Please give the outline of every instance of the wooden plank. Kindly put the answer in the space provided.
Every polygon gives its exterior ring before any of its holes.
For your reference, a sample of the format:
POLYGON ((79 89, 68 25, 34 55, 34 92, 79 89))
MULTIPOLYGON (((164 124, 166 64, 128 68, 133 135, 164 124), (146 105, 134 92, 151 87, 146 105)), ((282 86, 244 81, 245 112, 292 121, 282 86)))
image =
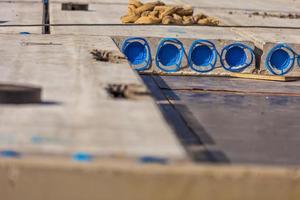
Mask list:
POLYGON ((299 80, 299 77, 287 77, 283 76, 269 75, 253 74, 234 73, 230 76, 233 77, 249 79, 263 80, 270 81, 284 81, 282 82, 289 81, 295 81, 299 80))
POLYGON ((142 82, 126 63, 117 64, 106 62, 100 62, 95 60, 90 52, 95 49, 114 51, 118 54, 118 49, 109 37, 45 36, 14 36, 0 35, 1 45, 0 49, 2 60, 0 66, 1 72, 0 81, 22 84, 32 84, 42 87, 43 104, 23 105, 17 106, 13 105, 1 106, 0 113, 0 134, 1 150, 8 149, 17 151, 23 154, 40 154, 63 156, 69 156, 75 152, 82 151, 98 156, 109 156, 138 157, 146 155, 164 157, 171 159, 185 159, 186 155, 184 151, 163 118, 158 109, 150 97, 140 98, 140 100, 128 99, 114 99, 105 91, 109 84, 133 85, 143 88, 142 82))
POLYGON ((65 162, 59 161, 53 162, 45 160, 39 161, 34 160, 24 161, 23 160, 17 161, 5 160, 0 162, 0 171, 1 195, 6 199, 26 199, 37 200, 42 198, 46 200, 54 199, 77 200, 88 198, 92 200, 101 198, 109 200, 117 199, 132 200, 138 200, 142 199, 149 200, 162 200, 167 199, 180 200, 184 197, 190 200, 206 199, 223 200, 238 200, 242 199, 247 200, 263 200, 267 199, 280 200, 288 198, 290 200, 298 200, 299 194, 299 168, 287 168, 235 166, 188 165, 187 164, 162 166, 158 165, 141 165, 130 163, 107 161, 102 161, 94 164, 86 165, 79 165, 75 163, 65 162), (33 182, 38 184, 29 184, 33 182))
POLYGON ((21 27, 18 25, 23 25, 42 24, 43 10, 43 4, 40 2, 29 2, 31 3, 20 2, 14 3, 16 2, 0 2, 0 33, 14 33, 27 32, 35 34, 39 34, 42 33, 42 27, 39 26, 35 27, 25 26, 27 27, 21 27), (6 26, 9 25, 9 27, 6 26))
POLYGON ((192 76, 205 77, 209 76, 214 77, 218 76, 219 77, 231 77, 235 78, 252 79, 258 80, 275 81, 285 82, 288 81, 295 81, 299 80, 299 77, 290 77, 271 75, 254 74, 246 73, 232 73, 223 75, 221 74, 215 75, 217 74, 201 74, 196 72, 188 71, 176 72, 170 73, 164 72, 144 71, 142 71, 138 73, 142 75, 151 75, 170 76, 192 76))
POLYGON ((284 95, 299 96, 300 81, 290 82, 276 82, 252 80, 245 80, 234 78, 210 77, 191 77, 169 76, 162 76, 162 78, 167 84, 167 85, 162 82, 158 81, 161 88, 171 89, 176 90, 191 90, 214 91, 218 91, 222 92, 223 91, 241 93, 271 94, 284 95))
POLYGON ((202 132, 201 137, 194 132, 199 133, 202 128, 201 126, 196 127, 197 131, 191 129, 190 124, 193 119, 191 115, 189 118, 184 118, 180 112, 176 110, 174 105, 171 104, 167 98, 162 90, 158 86, 155 80, 152 76, 146 75, 141 75, 142 79, 151 92, 155 99, 157 104, 160 108, 161 111, 165 118, 168 123, 172 128, 177 137, 181 142, 194 162, 217 163, 223 163, 227 161, 223 157, 221 152, 206 146, 209 140, 209 136, 202 132))
MULTIPOLYGON (((155 80, 159 83, 161 88, 167 88, 163 92, 176 109, 183 117, 191 129, 199 135, 200 140, 204 141, 204 144, 208 150, 218 150, 224 153, 225 157, 232 163, 264 164, 273 165, 299 165, 299 137, 297 134, 300 127, 297 120, 300 116, 298 110, 300 99, 299 94, 292 95, 277 93, 272 93, 263 81, 260 86, 269 92, 267 93, 258 93, 259 89, 254 93, 251 91, 238 92, 233 89, 235 82, 228 80, 227 88, 223 87, 225 81, 220 81, 216 78, 210 80, 210 85, 204 91, 195 85, 203 85, 207 86, 209 82, 202 79, 196 79, 192 80, 186 77, 176 78, 165 77, 161 79, 157 76, 155 80), (210 140, 203 140, 204 135, 208 135, 210 140), (214 90, 212 85, 216 86, 219 90, 214 90), (168 85, 173 90, 167 89, 168 85), (227 89, 229 87, 233 88, 231 90, 227 89), (199 130, 199 126, 204 127, 199 130), (191 81, 194 86, 191 86, 191 81)), ((248 87, 256 88, 256 86, 248 82, 248 87)))

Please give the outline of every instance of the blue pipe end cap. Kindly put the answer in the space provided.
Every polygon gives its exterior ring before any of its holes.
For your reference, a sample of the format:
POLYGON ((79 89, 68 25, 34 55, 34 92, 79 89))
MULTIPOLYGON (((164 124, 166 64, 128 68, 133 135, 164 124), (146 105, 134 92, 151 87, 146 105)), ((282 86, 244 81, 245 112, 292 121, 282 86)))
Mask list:
POLYGON ((244 65, 247 60, 247 56, 246 53, 243 48, 242 48, 238 46, 235 46, 231 48, 226 52, 225 59, 229 66, 232 67, 240 66, 244 65))
POLYGON ((20 153, 17 152, 12 150, 2 150, 4 151, 0 151, 0 155, 1 157, 12 158, 16 158, 20 157, 20 153))
POLYGON ((278 70, 283 70, 289 67, 289 66, 291 62, 289 54, 284 50, 282 49, 276 49, 272 54, 270 58, 270 65, 274 68, 278 70))
POLYGON ((165 44, 159 49, 158 56, 159 61, 165 66, 172 66, 176 65, 178 61, 180 58, 180 51, 175 45, 171 44, 165 44))
POLYGON ((138 161, 143 164, 167 164, 168 162, 169 161, 165 158, 150 156, 142 156, 144 157, 140 157, 138 161))
POLYGON ((138 65, 144 62, 147 57, 147 51, 146 46, 139 42, 133 42, 129 44, 125 47, 124 53, 128 59, 129 62, 134 65, 138 65))
POLYGON ((207 66, 211 64, 213 59, 213 51, 209 47, 205 45, 201 45, 194 48, 191 55, 191 59, 194 64, 198 66, 207 66))
POLYGON ((91 154, 83 152, 77 152, 73 154, 72 157, 73 160, 81 162, 88 162, 92 161, 93 157, 91 154))

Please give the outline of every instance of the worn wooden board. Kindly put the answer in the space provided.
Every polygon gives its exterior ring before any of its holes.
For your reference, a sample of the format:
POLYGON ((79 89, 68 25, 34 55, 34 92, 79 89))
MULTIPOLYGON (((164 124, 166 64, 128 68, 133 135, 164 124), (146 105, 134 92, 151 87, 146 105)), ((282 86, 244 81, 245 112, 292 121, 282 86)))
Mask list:
POLYGON ((202 78, 194 79, 183 77, 161 77, 156 76, 155 79, 165 96, 178 112, 180 113, 190 129, 197 134, 203 146, 202 149, 209 152, 223 152, 223 159, 218 162, 231 163, 263 164, 274 165, 299 165, 299 126, 298 122, 299 114, 298 110, 300 98, 297 87, 288 87, 286 83, 277 83, 272 85, 268 82, 260 82, 260 88, 251 81, 210 78, 202 78), (294 90, 295 93, 289 94, 290 90, 294 90))
POLYGON ((290 77, 275 75, 252 74, 248 73, 233 73, 221 75, 222 74, 216 75, 212 74, 214 73, 208 74, 201 74, 196 72, 188 71, 181 71, 169 73, 165 72, 156 72, 147 70, 147 71, 138 72, 140 73, 138 74, 145 75, 151 75, 170 76, 190 76, 207 77, 209 76, 214 77, 218 76, 219 77, 230 77, 235 78, 252 79, 256 80, 275 81, 283 82, 292 81, 296 81, 300 80, 300 77, 290 77))
POLYGON ((154 76, 148 75, 142 75, 141 77, 151 92, 155 99, 157 104, 160 108, 162 113, 178 138, 184 146, 188 153, 190 155, 194 162, 208 163, 212 163, 216 164, 221 163, 228 163, 228 158, 225 157, 224 153, 216 148, 212 149, 210 145, 207 145, 208 141, 212 141, 211 140, 210 136, 203 131, 202 132, 203 128, 196 120, 192 115, 187 116, 183 116, 181 112, 172 104, 165 93, 163 89, 160 89, 158 83, 161 83, 155 79, 154 76), (189 125, 191 124, 195 125, 192 127, 189 125))
POLYGON ((23 154, 53 154, 59 156, 68 156, 77 151, 82 151, 90 153, 96 156, 108 156, 137 157, 147 155, 166 157, 172 159, 186 159, 185 153, 150 97, 146 97, 139 100, 127 99, 112 99, 106 91, 108 84, 134 84, 143 88, 142 82, 126 63, 116 64, 96 61, 90 53, 93 49, 112 50, 118 53, 118 49, 109 37, 36 36, 13 36, 1 35, 1 62, 0 67, 1 71, 0 82, 10 82, 22 84, 32 84, 42 87, 42 96, 43 100, 42 104, 24 105, 3 105, 0 109, 0 135, 1 149, 9 149, 18 151, 23 154))
POLYGON ((300 80, 300 77, 290 77, 275 75, 270 75, 254 74, 248 74, 238 73, 234 73, 230 75, 232 76, 231 77, 241 78, 248 79, 262 80, 271 81, 279 81, 283 82, 288 81, 296 81, 300 80))
MULTIPOLYGON (((278 94, 276 95, 285 94, 295 96, 299 96, 300 83, 299 81, 291 82, 274 82, 258 80, 246 80, 235 78, 211 77, 194 77, 166 76, 162 76, 163 81, 158 81, 159 87, 167 89, 169 88, 175 90, 193 90, 229 92, 243 93, 247 93, 273 94, 278 94), (163 83, 166 82, 167 84, 163 83)), ((157 75, 155 78, 160 79, 157 75)))
POLYGON ((30 26, 22 27, 18 25, 25 25, 42 24, 43 14, 43 4, 40 2, 0 2, 0 33, 14 33, 27 32, 37 34, 41 34, 42 32, 42 28, 41 26, 33 27, 30 26))

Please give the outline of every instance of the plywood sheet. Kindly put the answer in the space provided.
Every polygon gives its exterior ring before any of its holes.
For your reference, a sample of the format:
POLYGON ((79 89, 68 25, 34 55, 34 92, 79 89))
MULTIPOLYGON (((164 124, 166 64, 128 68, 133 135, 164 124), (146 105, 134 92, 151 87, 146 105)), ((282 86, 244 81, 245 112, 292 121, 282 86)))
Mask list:
POLYGON ((164 77, 160 78, 158 76, 154 78, 165 95, 170 102, 183 117, 189 127, 197 134, 207 152, 222 152, 225 158, 224 163, 245 163, 249 164, 286 165, 299 165, 299 126, 298 124, 299 112, 297 112, 300 99, 298 91, 299 83, 277 83, 273 84, 269 82, 259 81, 252 81, 211 78, 164 77), (292 90, 296 93, 286 94, 292 90))

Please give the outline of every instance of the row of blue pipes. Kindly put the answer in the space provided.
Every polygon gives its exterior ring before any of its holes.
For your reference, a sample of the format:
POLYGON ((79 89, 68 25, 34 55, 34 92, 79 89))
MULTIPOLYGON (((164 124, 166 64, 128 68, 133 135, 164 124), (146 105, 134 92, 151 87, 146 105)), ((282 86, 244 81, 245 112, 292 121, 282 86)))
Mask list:
MULTIPOLYGON (((223 47, 221 53, 218 52, 214 44, 207 40, 194 40, 190 47, 187 54, 181 41, 175 38, 162 38, 157 47, 155 59, 156 66, 161 70, 165 72, 175 72, 180 70, 182 61, 184 57, 187 57, 189 67, 194 71, 201 73, 205 73, 214 70, 219 57, 221 66, 226 70, 232 72, 240 72, 247 68, 254 62, 255 58, 253 49, 247 45, 240 43, 233 43, 223 47)), ((151 65, 152 60, 151 51, 148 42, 143 38, 136 37, 132 38, 127 38, 123 43, 121 49, 131 66, 132 66, 138 71, 142 71, 148 69, 151 65)), ((300 59, 292 48, 285 44, 277 44, 268 53, 265 63, 266 68, 271 74, 278 75, 284 75, 291 71, 294 65, 295 60, 298 59, 298 64, 300 67, 300 59)))

